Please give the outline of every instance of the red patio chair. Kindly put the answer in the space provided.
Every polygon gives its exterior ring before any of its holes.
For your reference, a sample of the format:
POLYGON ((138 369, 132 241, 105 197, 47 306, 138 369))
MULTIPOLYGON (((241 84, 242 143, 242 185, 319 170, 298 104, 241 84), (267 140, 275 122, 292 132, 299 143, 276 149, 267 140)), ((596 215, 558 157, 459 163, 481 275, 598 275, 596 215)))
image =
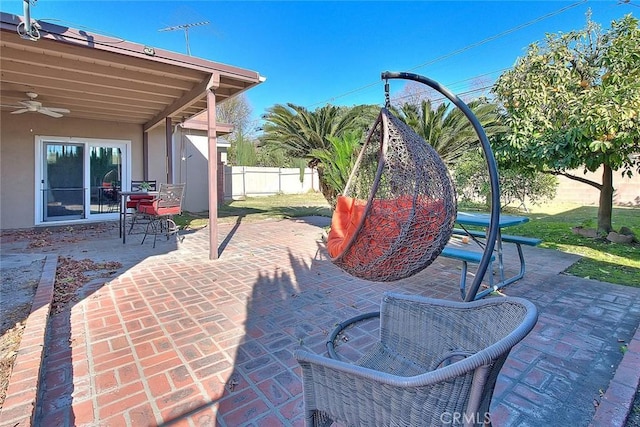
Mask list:
POLYGON ((149 203, 139 204, 137 210, 137 214, 145 216, 149 221, 146 226, 145 233, 141 244, 143 244, 148 234, 154 234, 154 242, 153 247, 155 247, 157 236, 161 234, 165 234, 168 240, 170 235, 175 234, 178 241, 180 240, 177 224, 173 221, 173 215, 178 215, 182 213, 182 203, 184 195, 185 184, 167 184, 161 183, 158 195, 149 203))
MULTIPOLYGON (((138 194, 134 195, 130 195, 127 200, 125 210, 133 209, 133 215, 129 231, 129 235, 132 232, 134 225, 140 221, 143 216, 138 214, 140 205, 151 204, 155 196, 151 194, 138 194)), ((131 186, 131 191, 144 193, 148 191, 152 191, 155 192, 157 188, 157 182, 154 180, 150 181, 132 181, 131 186)))

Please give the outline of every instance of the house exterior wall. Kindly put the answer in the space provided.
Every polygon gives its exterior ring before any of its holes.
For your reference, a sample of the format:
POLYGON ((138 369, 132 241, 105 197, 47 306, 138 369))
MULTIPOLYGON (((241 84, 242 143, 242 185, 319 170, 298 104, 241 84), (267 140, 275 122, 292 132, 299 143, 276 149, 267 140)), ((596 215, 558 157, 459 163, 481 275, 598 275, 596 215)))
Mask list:
POLYGON ((2 111, 0 115, 0 229, 30 228, 35 225, 35 196, 35 139, 37 135, 84 138, 131 140, 132 157, 131 161, 132 179, 142 179, 142 127, 138 125, 114 123, 101 121, 74 119, 68 117, 56 119, 39 114, 29 113, 15 115, 2 111))
POLYGON ((203 135, 185 134, 184 131, 176 134, 176 161, 175 168, 176 172, 175 177, 180 182, 186 183, 185 191, 184 210, 192 212, 200 212, 209 210, 208 191, 208 137, 203 135))
MULTIPOLYGON (((156 180, 158 184, 163 183, 167 183, 167 162, 166 153, 165 130, 164 126, 158 126, 148 132, 148 175, 147 179, 152 180, 156 180)), ((140 151, 140 164, 138 169, 132 166, 132 175, 136 177, 136 173, 141 177, 137 179, 143 179, 142 151, 140 151)))
MULTIPOLYGON (((201 212, 209 210, 208 185, 208 137, 201 131, 194 131, 186 129, 181 129, 174 134, 174 182, 179 183, 185 183, 185 197, 183 206, 184 210, 191 212, 201 212)), ((226 161, 228 144, 223 143, 218 139, 217 153, 218 157, 218 172, 222 167, 221 162, 226 161)), ((221 193, 223 183, 218 180, 219 193, 221 193)))

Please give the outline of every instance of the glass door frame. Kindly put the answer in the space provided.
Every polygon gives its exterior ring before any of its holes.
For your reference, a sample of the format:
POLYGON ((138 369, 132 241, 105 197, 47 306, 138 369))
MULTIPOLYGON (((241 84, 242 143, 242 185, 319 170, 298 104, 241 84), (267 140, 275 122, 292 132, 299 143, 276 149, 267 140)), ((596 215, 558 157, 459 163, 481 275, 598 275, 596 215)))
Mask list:
POLYGON ((42 189, 39 194, 43 209, 42 221, 46 223, 64 222, 83 219, 85 214, 84 203, 84 151, 87 147, 83 144, 55 141, 43 141, 42 174, 42 189), (57 160, 52 162, 50 158, 53 154, 57 160), (49 201, 54 201, 55 206, 50 206, 49 201))
POLYGON ((90 153, 92 147, 101 147, 120 148, 122 156, 122 166, 121 181, 123 190, 128 191, 131 179, 131 141, 127 140, 69 137, 50 136, 37 135, 35 139, 35 175, 34 202, 35 209, 34 225, 58 225, 115 219, 119 219, 119 212, 91 213, 90 153), (83 218, 79 219, 44 221, 44 208, 41 194, 44 187, 43 181, 45 173, 45 143, 84 145, 83 172, 84 200, 84 211, 83 218))

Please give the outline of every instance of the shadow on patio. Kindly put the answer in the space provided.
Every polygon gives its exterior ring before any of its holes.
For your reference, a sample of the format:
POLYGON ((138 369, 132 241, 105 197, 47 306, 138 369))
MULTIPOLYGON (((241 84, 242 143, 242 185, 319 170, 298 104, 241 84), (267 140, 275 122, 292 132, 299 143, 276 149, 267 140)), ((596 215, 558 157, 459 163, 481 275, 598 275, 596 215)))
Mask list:
MULTIPOLYGON (((90 246, 60 247, 61 254, 115 261, 128 260, 123 273, 88 293, 68 314, 68 324, 53 318, 49 344, 49 363, 54 349, 66 368, 56 371, 45 364, 37 424, 52 424, 65 412, 64 421, 77 425, 302 425, 303 407, 301 382, 293 351, 301 346, 315 353, 325 354, 325 339, 336 323, 357 314, 377 309, 384 291, 391 291, 458 300, 459 265, 451 260, 437 260, 431 267, 409 279, 393 283, 365 282, 344 273, 328 261, 321 238, 323 224, 315 219, 220 224, 219 241, 226 245, 218 262, 208 261, 208 228, 190 234, 176 250, 171 242, 158 243, 156 253, 132 241, 123 246, 117 237, 103 240, 99 250, 90 246)), ((526 248, 528 272, 523 280, 505 289, 507 294, 526 298, 537 304, 541 319, 532 334, 515 347, 500 376, 492 406, 495 425, 588 425, 595 413, 594 400, 600 399, 599 389, 606 390, 622 355, 619 342, 630 340, 640 321, 640 290, 558 274, 578 259, 574 256, 538 248, 526 248)), ((505 256, 516 261, 515 252, 505 256)), ((517 268, 516 262, 506 268, 517 268)))

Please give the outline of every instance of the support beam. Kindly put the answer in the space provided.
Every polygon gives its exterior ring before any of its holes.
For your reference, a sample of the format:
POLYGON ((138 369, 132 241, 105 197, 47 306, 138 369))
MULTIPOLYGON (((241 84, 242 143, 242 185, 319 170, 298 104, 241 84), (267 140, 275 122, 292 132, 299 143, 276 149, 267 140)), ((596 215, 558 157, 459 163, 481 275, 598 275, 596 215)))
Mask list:
POLYGON ((166 162, 167 184, 174 184, 173 177, 173 126, 171 117, 166 117, 165 122, 165 131, 166 153, 166 162))
POLYGON ((190 91, 175 101, 143 126, 144 131, 148 131, 160 124, 162 120, 187 108, 195 103, 202 98, 203 93, 212 89, 217 89, 220 83, 220 74, 212 74, 204 79, 190 91))
POLYGON ((149 180, 149 136, 148 132, 143 132, 143 148, 142 146, 143 152, 143 180, 149 180))
POLYGON ((217 176, 217 161, 218 157, 217 152, 216 115, 216 102, 214 90, 207 90, 207 103, 208 145, 208 191, 209 213, 209 239, 210 246, 209 259, 214 260, 218 259, 218 226, 217 222, 218 210, 218 206, 217 187, 218 183, 217 176))

